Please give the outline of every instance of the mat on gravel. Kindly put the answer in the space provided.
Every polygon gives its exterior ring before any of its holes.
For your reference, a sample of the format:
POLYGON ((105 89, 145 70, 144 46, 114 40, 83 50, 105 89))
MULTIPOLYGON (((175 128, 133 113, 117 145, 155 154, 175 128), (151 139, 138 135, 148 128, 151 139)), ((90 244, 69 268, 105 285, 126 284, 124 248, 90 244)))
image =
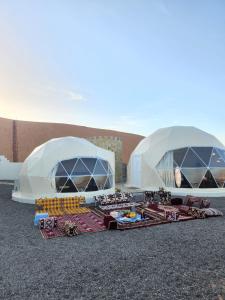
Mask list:
POLYGON ((54 228, 50 231, 45 229, 40 230, 43 237, 43 238, 47 239, 52 238, 65 236, 65 232, 63 230, 63 224, 67 221, 73 222, 74 223, 78 226, 78 230, 82 233, 88 233, 88 232, 92 233, 106 230, 106 228, 103 222, 103 219, 98 215, 91 211, 92 212, 75 215, 67 215, 60 217, 57 218, 58 222, 58 226, 54 228))

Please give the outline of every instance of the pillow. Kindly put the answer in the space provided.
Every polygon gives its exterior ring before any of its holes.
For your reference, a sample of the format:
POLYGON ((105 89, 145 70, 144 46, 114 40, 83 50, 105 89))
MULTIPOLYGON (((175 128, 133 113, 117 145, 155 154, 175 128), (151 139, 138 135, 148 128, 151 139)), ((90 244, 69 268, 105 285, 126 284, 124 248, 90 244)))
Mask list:
POLYGON ((183 203, 183 202, 182 198, 172 198, 171 201, 171 205, 182 205, 183 203))
POLYGON ((204 209, 200 209, 205 212, 206 217, 221 216, 223 216, 223 213, 219 210, 215 208, 202 208, 204 209))
POLYGON ((192 207, 204 208, 208 208, 210 205, 210 201, 206 199, 201 197, 187 196, 186 199, 186 205, 192 207))

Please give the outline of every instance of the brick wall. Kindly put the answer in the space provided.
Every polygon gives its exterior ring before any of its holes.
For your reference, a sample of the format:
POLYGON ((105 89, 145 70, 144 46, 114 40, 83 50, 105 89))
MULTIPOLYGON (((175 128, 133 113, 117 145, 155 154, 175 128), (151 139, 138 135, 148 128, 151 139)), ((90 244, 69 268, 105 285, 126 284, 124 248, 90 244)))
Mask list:
POLYGON ((12 136, 13 128, 13 121, 8 119, 0 118, 0 155, 4 155, 8 160, 13 161, 13 134, 12 136))
MULTIPOLYGON (((122 162, 127 164, 131 153, 139 142, 143 139, 143 136, 130 134, 127 133, 110 130, 99 129, 82 126, 54 123, 29 122, 25 121, 15 121, 16 135, 14 131, 14 139, 16 139, 16 148, 14 145, 14 157, 17 156, 17 161, 22 162, 32 152, 34 148, 47 141, 53 138, 68 136, 73 136, 87 138, 93 137, 104 136, 119 138, 122 142, 122 162)), ((0 118, 0 137, 1 141, 0 146, 0 154, 5 155, 9 160, 13 161, 13 121, 8 119, 0 118)))

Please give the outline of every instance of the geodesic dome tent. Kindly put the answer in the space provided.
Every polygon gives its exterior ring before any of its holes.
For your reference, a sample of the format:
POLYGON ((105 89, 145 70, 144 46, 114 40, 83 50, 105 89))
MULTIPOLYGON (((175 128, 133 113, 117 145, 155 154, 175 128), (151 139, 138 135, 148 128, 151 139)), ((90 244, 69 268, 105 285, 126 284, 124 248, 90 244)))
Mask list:
POLYGON ((163 187, 169 189, 189 189, 187 193, 193 194, 191 190, 217 189, 222 188, 225 194, 225 149, 222 143, 215 137, 205 132, 194 127, 184 126, 176 126, 167 128, 160 129, 148 137, 142 140, 133 152, 128 165, 128 186, 144 189, 163 187))
POLYGON ((115 182, 114 178, 115 168, 115 160, 113 152, 100 148, 85 139, 73 137, 63 137, 50 140, 36 148, 32 152, 23 163, 16 189, 12 194, 13 199, 21 202, 34 203, 35 199, 43 197, 67 197, 81 195, 89 199, 96 195, 114 193, 115 189, 115 182))

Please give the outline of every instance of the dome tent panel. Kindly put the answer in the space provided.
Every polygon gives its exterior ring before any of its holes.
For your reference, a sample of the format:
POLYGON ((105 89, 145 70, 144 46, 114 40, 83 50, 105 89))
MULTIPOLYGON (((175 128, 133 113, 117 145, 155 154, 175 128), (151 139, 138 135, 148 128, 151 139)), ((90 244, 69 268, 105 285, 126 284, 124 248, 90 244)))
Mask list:
POLYGON ((93 177, 97 185, 98 189, 104 189, 106 182, 108 178, 108 176, 106 175, 94 175, 93 177))
POLYGON ((221 149, 213 148, 209 165, 211 167, 220 167, 224 168, 225 166, 225 162, 222 156, 221 157, 219 150, 221 149))
POLYGON ((199 187, 200 188, 217 188, 217 184, 215 180, 210 171, 211 170, 207 170, 207 171, 199 187))
POLYGON ((61 164, 64 169, 67 173, 67 174, 71 174, 72 171, 75 167, 77 163, 77 159, 76 158, 74 159, 70 159, 62 161, 61 164))
POLYGON ((199 167, 201 168, 182 168, 182 173, 191 185, 194 188, 198 188, 201 183, 203 178, 207 171, 207 167, 203 168, 199 167))
POLYGON ((224 186, 225 180, 225 169, 223 168, 210 168, 210 171, 218 186, 222 188, 224 186))
POLYGON ((94 158, 82 158, 82 160, 85 165, 90 172, 91 173, 93 173, 96 163, 96 159, 94 158))
POLYGON ((90 176, 92 175, 87 175, 85 176, 76 176, 72 177, 72 180, 76 188, 79 192, 82 192, 86 190, 86 188, 88 185, 92 177, 90 176))
POLYGON ((211 156, 213 148, 211 147, 203 147, 205 148, 199 147, 194 147, 193 151, 200 157, 205 164, 206 165, 208 165, 210 161, 211 156))

